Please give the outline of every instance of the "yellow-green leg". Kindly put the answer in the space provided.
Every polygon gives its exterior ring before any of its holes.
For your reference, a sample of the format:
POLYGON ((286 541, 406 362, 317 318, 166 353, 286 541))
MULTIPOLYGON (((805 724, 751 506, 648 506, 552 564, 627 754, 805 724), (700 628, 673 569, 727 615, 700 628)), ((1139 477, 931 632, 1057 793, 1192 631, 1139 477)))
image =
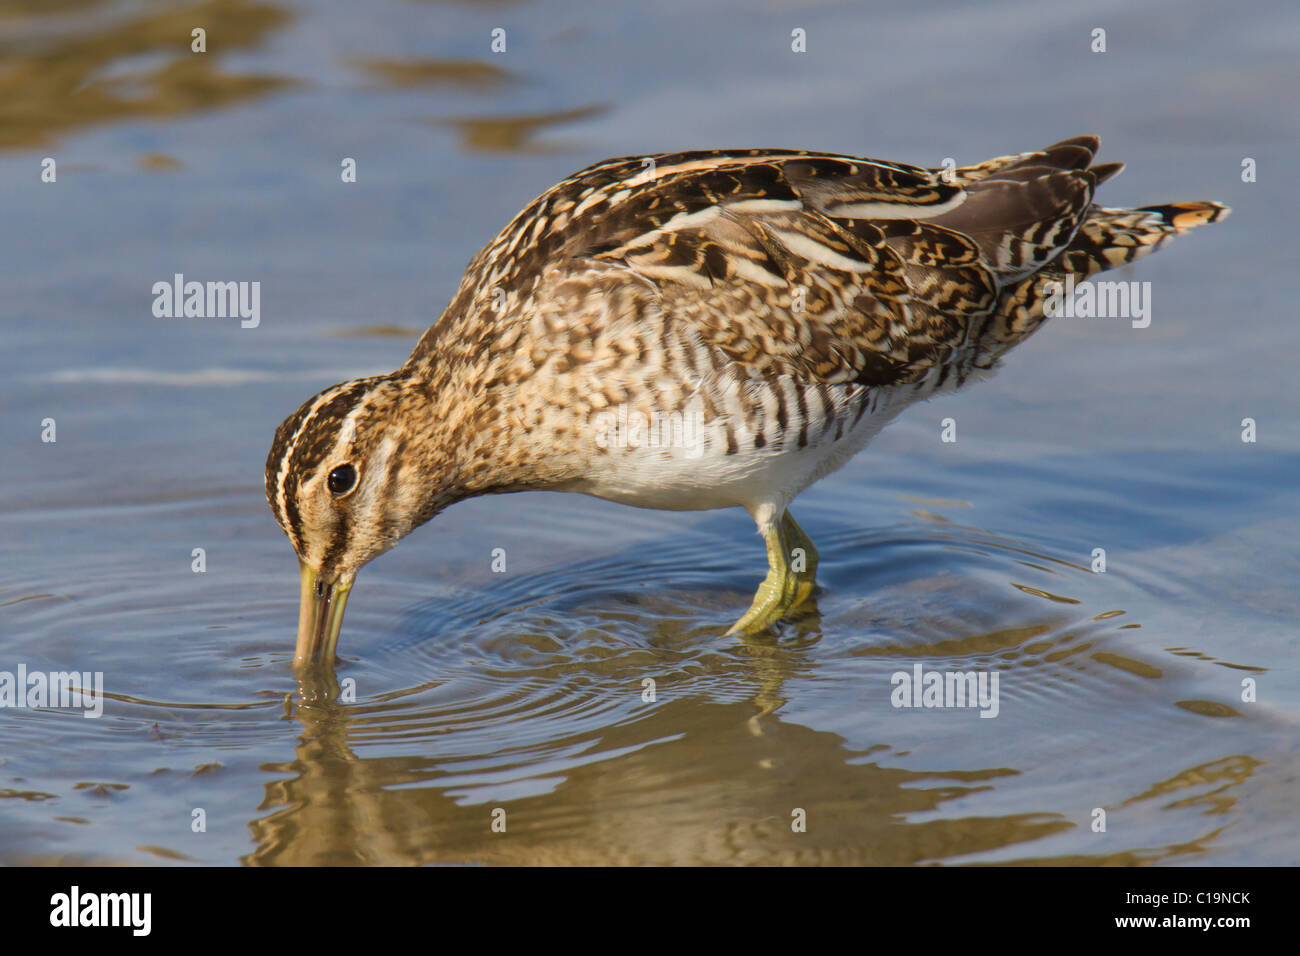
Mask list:
POLYGON ((767 629, 811 596, 815 587, 817 552, 812 542, 787 511, 780 519, 762 529, 767 547, 769 572, 759 587, 750 608, 727 633, 752 635, 767 629))

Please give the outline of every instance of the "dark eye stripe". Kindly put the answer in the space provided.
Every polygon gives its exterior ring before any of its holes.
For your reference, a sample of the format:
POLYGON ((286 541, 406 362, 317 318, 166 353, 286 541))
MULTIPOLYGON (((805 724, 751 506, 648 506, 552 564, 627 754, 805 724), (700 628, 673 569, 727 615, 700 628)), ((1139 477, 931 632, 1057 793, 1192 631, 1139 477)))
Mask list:
POLYGON ((286 459, 291 455, 302 426, 312 413, 314 404, 319 395, 304 403, 293 415, 286 419, 278 426, 266 463, 266 495, 274 515, 283 527, 287 521, 287 515, 282 513, 280 506, 281 483, 287 479, 286 459))

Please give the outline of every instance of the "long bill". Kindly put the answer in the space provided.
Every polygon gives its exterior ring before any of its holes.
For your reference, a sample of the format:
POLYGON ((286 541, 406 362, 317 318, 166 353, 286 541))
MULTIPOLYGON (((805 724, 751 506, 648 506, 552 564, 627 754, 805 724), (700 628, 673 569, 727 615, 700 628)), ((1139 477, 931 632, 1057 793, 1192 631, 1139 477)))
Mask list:
POLYGON ((320 663, 332 664, 348 597, 352 586, 352 580, 320 581, 317 571, 304 562, 300 561, 301 584, 300 611, 294 667, 299 668, 320 663))

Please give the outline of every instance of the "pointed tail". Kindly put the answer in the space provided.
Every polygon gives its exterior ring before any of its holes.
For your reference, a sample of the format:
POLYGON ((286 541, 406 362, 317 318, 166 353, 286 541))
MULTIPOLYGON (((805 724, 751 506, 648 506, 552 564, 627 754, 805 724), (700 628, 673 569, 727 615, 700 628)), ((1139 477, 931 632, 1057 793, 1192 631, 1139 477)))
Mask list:
MULTIPOLYGON (((1161 248, 1174 237, 1202 225, 1223 220, 1230 214, 1230 208, 1220 203, 1201 201, 1147 206, 1134 209, 1115 209, 1093 206, 1071 242, 1053 262, 1004 292, 999 317, 987 335, 992 351, 998 355, 1036 330, 1045 319, 1044 305, 1053 294, 1053 288, 1072 276, 1076 283, 1097 273, 1130 263, 1161 248)), ((983 360, 978 365, 989 367, 983 360)))

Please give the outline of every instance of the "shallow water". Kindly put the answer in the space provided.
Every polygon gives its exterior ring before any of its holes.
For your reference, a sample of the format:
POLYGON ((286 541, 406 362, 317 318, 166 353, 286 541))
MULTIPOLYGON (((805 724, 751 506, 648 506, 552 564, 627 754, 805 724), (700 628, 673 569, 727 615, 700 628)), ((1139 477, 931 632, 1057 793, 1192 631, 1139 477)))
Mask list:
POLYGON ((103 671, 107 701, 98 720, 67 709, 0 709, 0 862, 247 863, 1300 863, 1297 829, 1300 396, 1294 377, 1298 198, 1289 170, 1295 143, 1294 5, 1189 3, 1077 6, 920 4, 863 14, 855 4, 635 4, 578 15, 561 3, 210 3, 162 8, 89 0, 52 6, 2 3, 0 175, 4 178, 0 625, 0 669, 103 671), (759 640, 723 637, 765 570, 762 544, 745 514, 644 512, 578 496, 530 494, 461 503, 363 571, 349 606, 335 686, 299 687, 291 670, 298 583, 295 558, 264 503, 261 471, 274 426, 312 392, 341 379, 396 367, 451 295, 465 262, 528 200, 564 175, 602 157, 732 143, 816 147, 932 165, 968 162, 1092 131, 1130 168, 1102 194, 1109 205, 1217 198, 1235 213, 1117 276, 1151 282, 1153 324, 1059 318, 1014 353, 994 379, 908 411, 853 462, 805 494, 793 510, 822 551, 816 611, 759 640), (261 281, 262 321, 155 319, 150 286, 179 272, 196 279, 261 281), (998 714, 892 707, 891 675, 914 667, 998 673, 998 714), (210 25, 206 59, 177 44, 201 20, 210 25), (358 183, 339 183, 341 157, 358 159, 358 183), (1109 53, 1087 51, 1093 27, 1108 29, 1109 53), (808 54, 788 52, 794 27, 808 30, 808 54), (495 26, 507 28, 507 53, 487 52, 495 26), (38 181, 44 156, 57 159, 57 183, 38 181), (1258 160, 1259 182, 1240 181, 1245 156, 1258 160), (1258 441, 1241 442, 1245 417, 1257 421, 1258 441), (44 418, 57 422, 57 442, 40 441, 44 418), (939 441, 950 416, 959 440, 939 441))

